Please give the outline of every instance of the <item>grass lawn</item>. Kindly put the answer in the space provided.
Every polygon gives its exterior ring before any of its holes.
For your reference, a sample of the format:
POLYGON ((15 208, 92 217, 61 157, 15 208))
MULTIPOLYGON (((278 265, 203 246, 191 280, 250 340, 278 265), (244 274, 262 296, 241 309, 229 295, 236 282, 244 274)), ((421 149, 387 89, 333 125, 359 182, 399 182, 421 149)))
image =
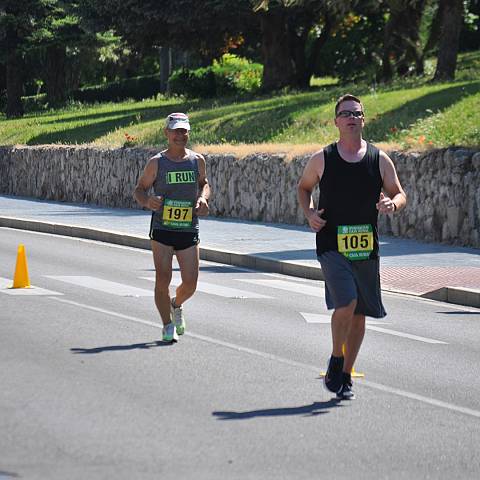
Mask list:
POLYGON ((6 120, 0 115, 0 144, 91 144, 110 147, 124 146, 127 134, 135 137, 134 144, 141 146, 158 146, 164 144, 163 124, 166 114, 175 111, 185 111, 190 115, 192 124, 191 144, 209 151, 237 150, 241 154, 256 150, 307 153, 336 139, 336 129, 333 123, 333 110, 336 98, 343 93, 349 92, 360 96, 364 103, 366 114, 365 138, 386 148, 421 149, 459 145, 475 147, 480 144, 480 52, 471 52, 460 56, 456 82, 428 83, 429 78, 410 79, 387 86, 357 85, 339 85, 334 78, 314 80, 311 91, 286 93, 245 99, 224 98, 211 100, 191 100, 180 98, 163 98, 132 102, 72 106, 64 109, 32 113, 20 119, 6 120))

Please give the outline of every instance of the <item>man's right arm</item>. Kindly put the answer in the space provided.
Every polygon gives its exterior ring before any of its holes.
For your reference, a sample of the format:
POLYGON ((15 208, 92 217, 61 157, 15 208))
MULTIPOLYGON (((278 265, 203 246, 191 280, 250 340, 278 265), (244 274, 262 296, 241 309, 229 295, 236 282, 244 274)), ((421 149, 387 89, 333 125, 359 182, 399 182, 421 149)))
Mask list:
POLYGON ((141 177, 140 178, 135 188, 133 195, 136 201, 143 207, 152 210, 158 210, 161 206, 163 202, 163 198, 160 196, 150 196, 148 193, 156 178, 157 174, 157 158, 151 158, 148 162, 141 177))
POLYGON ((324 168, 324 156, 323 149, 313 155, 309 160, 305 168, 297 188, 297 195, 299 203, 312 230, 318 232, 325 225, 326 221, 320 217, 324 210, 318 211, 314 209, 314 205, 311 193, 322 177, 324 168))

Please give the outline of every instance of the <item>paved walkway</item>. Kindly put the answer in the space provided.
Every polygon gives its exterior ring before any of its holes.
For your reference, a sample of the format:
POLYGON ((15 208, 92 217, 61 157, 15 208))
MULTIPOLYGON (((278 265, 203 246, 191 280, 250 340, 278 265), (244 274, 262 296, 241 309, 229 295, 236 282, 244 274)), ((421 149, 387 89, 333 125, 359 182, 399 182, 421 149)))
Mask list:
MULTIPOLYGON (((393 237, 381 236, 381 268, 382 286, 383 290, 396 291, 466 305, 480 307, 480 250, 421 242, 393 237)), ((229 220, 209 217, 200 220, 201 244, 201 254, 204 259, 272 271, 309 278, 323 278, 314 252, 315 236, 308 228, 281 224, 269 224, 245 221, 229 220)), ((77 236, 148 248, 147 237, 151 213, 141 210, 108 208, 82 204, 74 204, 0 195, 0 226, 53 232, 65 235, 77 236)))

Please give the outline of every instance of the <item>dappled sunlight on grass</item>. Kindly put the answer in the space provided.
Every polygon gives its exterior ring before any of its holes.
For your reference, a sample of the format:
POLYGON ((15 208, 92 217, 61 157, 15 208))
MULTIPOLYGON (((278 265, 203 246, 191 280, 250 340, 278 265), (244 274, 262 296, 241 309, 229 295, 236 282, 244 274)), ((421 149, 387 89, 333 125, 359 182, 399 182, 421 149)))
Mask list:
POLYGON ((190 142, 212 151, 235 149, 241 157, 255 150, 285 152, 288 157, 311 153, 336 139, 338 133, 333 121, 335 100, 342 94, 349 92, 360 96, 364 104, 366 125, 364 136, 367 140, 390 147, 419 150, 450 145, 474 146, 479 144, 480 104, 480 51, 462 54, 457 78, 464 81, 437 83, 429 83, 427 77, 398 80, 388 85, 340 85, 332 78, 314 79, 312 90, 252 96, 243 98, 185 99, 178 97, 93 105, 73 105, 67 108, 27 115, 20 119, 10 120, 0 119, 0 144, 92 144, 105 147, 140 146, 160 148, 166 143, 163 131, 165 117, 173 111, 184 111, 190 115, 192 126, 190 142))

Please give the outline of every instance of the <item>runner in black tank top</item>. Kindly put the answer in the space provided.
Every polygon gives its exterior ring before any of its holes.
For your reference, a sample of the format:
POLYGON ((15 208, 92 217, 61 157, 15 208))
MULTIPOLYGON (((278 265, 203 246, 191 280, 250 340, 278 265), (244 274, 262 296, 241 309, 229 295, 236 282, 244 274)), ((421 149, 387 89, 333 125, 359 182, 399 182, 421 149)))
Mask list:
POLYGON ((298 199, 312 230, 317 232, 316 241, 317 254, 325 281, 325 291, 327 307, 334 310, 332 317, 332 351, 324 381, 326 388, 340 399, 353 399, 351 373, 365 333, 365 316, 380 318, 386 315, 381 299, 379 267, 379 248, 377 222, 378 213, 393 213, 406 205, 406 197, 398 179, 393 162, 385 153, 363 140, 364 115, 361 101, 353 95, 343 95, 337 102, 335 109, 335 124, 339 131, 339 140, 313 155, 306 166, 298 186, 298 199), (318 183, 320 188, 318 209, 313 208, 312 191, 318 183))
POLYGON ((324 156, 325 162, 324 171, 320 183, 320 191, 318 204, 320 209, 324 209, 323 217, 328 223, 316 234, 317 256, 327 251, 338 251, 337 236, 337 230, 339 225, 358 225, 364 224, 372 226, 374 243, 372 251, 368 257, 372 259, 378 257, 378 237, 377 224, 378 212, 376 205, 379 198, 383 182, 379 171, 379 150, 367 142, 367 152, 359 162, 348 162, 342 159, 338 153, 337 144, 333 143, 324 149, 324 156))

